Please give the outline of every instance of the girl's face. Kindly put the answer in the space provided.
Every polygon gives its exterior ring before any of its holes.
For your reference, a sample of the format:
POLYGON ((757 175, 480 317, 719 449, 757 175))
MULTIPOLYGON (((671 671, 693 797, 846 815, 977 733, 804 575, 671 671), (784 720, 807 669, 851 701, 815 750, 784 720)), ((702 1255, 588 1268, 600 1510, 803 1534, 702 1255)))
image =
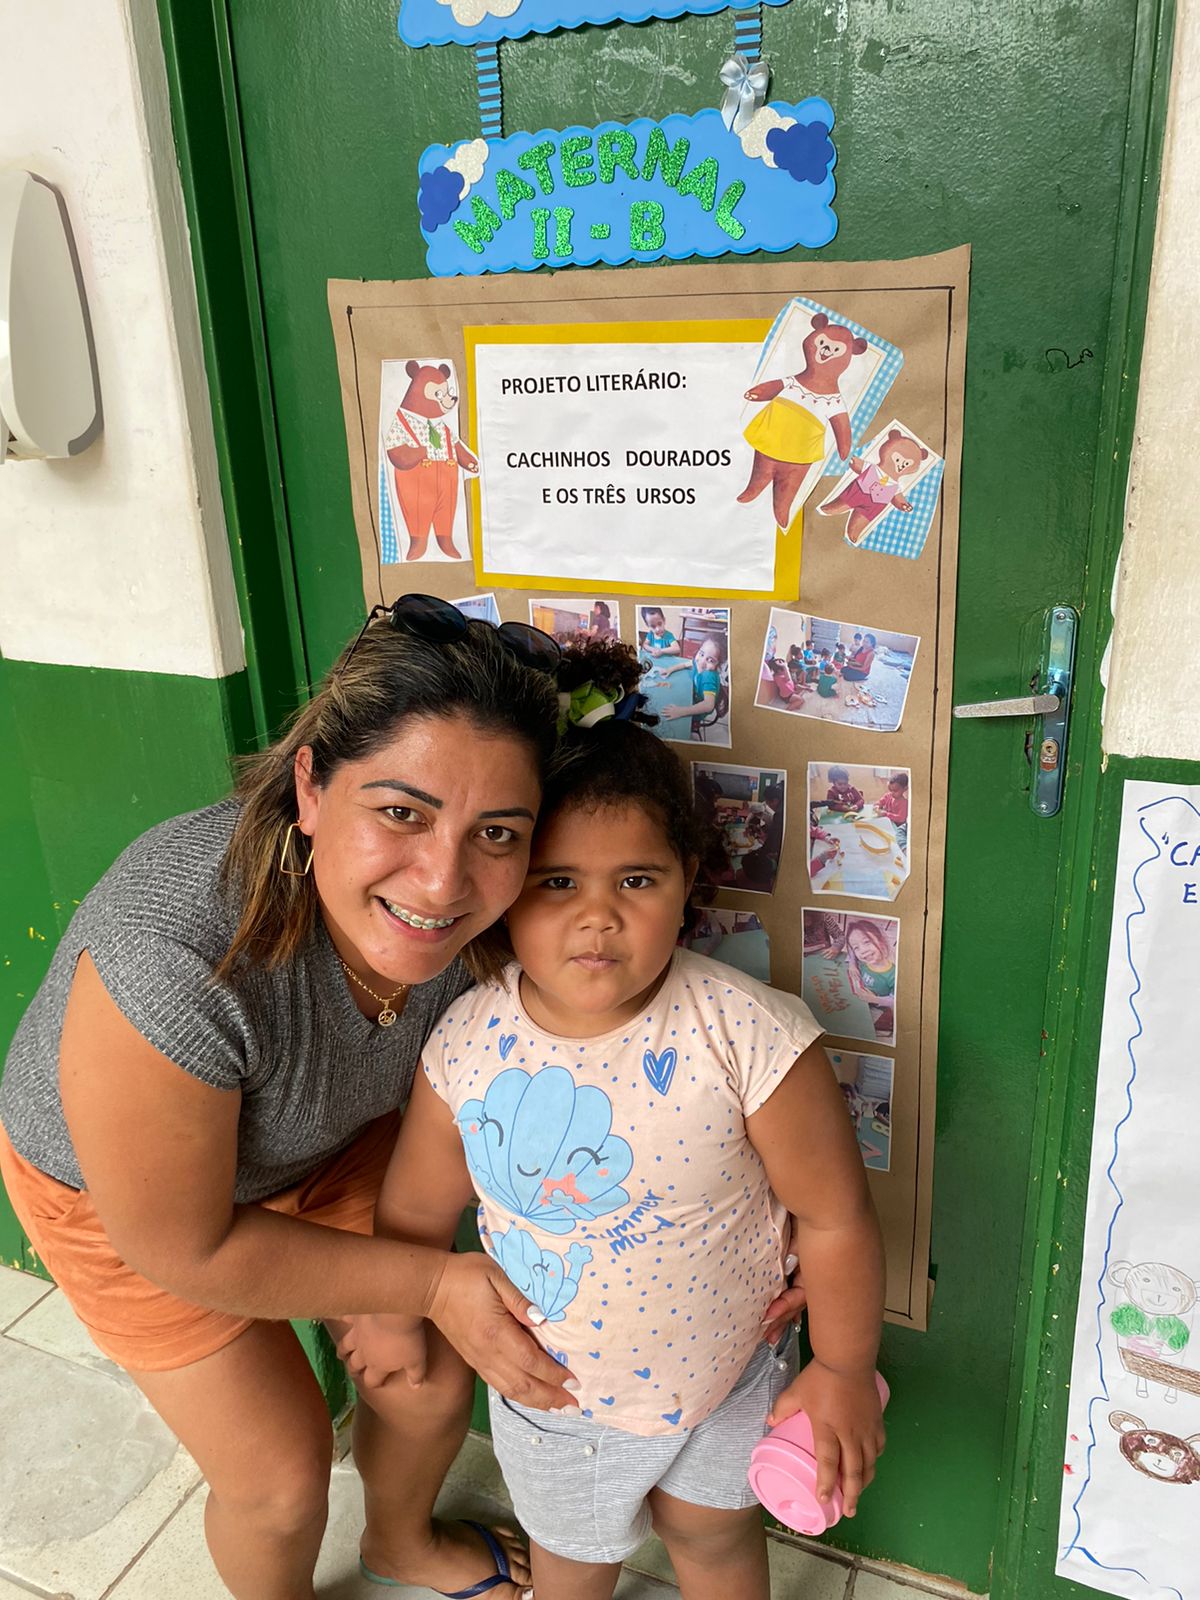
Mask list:
POLYGON ((719 648, 713 640, 705 640, 698 649, 694 661, 697 670, 704 671, 714 671, 719 669, 720 663, 720 655, 719 648))
POLYGON ((313 782, 309 747, 300 750, 295 767, 300 828, 312 841, 312 870, 325 922, 338 955, 367 982, 384 993, 401 983, 416 984, 438 975, 471 939, 495 921, 516 897, 523 882, 541 790, 536 762, 527 744, 513 738, 488 736, 463 716, 408 718, 394 738, 371 756, 338 766, 323 787, 313 782))
POLYGON ((898 797, 905 792, 905 788, 904 784, 894 778, 888 782, 888 790, 894 795, 898 797))
POLYGON ((649 620, 649 628, 652 635, 656 638, 660 638, 665 631, 665 618, 660 615, 652 615, 649 620))
POLYGON ((548 820, 537 832, 525 886, 506 919, 514 951, 523 968, 522 996, 535 1023, 575 1039, 598 1036, 626 1024, 649 1002, 671 960, 695 870, 685 871, 658 821, 641 806, 631 802, 594 811, 567 807, 548 820))
POLYGON ((880 964, 886 959, 886 953, 872 936, 861 928, 851 929, 847 937, 847 945, 854 956, 864 962, 880 964))

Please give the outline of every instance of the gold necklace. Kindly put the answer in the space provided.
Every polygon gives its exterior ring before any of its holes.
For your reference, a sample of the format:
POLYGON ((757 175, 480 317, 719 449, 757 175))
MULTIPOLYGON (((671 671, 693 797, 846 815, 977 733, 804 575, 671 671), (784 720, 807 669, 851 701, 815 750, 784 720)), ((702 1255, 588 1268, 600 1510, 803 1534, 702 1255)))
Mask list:
POLYGON ((393 1008, 393 1003, 397 997, 407 992, 411 985, 406 983, 399 984, 390 996, 385 997, 376 993, 339 957, 340 963, 349 979, 373 999, 380 1003, 382 1008, 376 1019, 378 1025, 382 1027, 390 1027, 396 1022, 398 1014, 393 1008))

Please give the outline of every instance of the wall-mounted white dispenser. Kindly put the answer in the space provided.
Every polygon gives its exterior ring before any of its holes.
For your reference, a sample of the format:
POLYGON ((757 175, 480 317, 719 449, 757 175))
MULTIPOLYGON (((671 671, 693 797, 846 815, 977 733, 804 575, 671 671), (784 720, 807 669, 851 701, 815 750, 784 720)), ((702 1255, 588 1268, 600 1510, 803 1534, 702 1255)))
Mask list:
POLYGON ((103 424, 95 349, 76 249, 64 200, 52 185, 28 171, 0 168, 0 464, 6 460, 66 457, 81 453, 100 435, 103 424))

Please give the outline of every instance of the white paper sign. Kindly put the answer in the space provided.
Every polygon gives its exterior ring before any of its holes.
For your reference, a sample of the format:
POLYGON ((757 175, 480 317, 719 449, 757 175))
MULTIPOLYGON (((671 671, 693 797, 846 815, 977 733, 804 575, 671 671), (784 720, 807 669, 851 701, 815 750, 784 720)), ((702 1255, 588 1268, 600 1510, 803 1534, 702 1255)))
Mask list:
POLYGON ((771 589, 777 538, 768 494, 747 505, 737 500, 748 484, 753 452, 743 436, 745 397, 760 351, 754 343, 567 343, 519 344, 477 342, 473 375, 477 450, 480 460, 482 566, 486 573, 544 580, 574 579, 600 587, 636 586, 644 593, 706 593, 771 589))
POLYGON ((1057 1573, 1096 1589, 1135 1600, 1200 1600, 1200 1318, 1196 1307, 1200 1262, 1200 1076, 1194 1003, 1200 942, 1200 788, 1131 781, 1125 786, 1102 1034, 1065 1461, 1057 1573))

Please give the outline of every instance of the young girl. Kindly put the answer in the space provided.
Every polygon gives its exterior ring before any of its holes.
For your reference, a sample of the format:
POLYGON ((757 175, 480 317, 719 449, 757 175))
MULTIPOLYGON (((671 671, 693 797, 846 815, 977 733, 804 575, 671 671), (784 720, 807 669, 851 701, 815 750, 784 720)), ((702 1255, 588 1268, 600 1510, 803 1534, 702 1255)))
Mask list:
POLYGON ((691 667, 690 703, 683 705, 667 705, 662 712, 663 720, 694 719, 686 734, 677 734, 670 729, 664 730, 664 736, 669 738, 688 737, 696 732, 696 720, 713 714, 721 687, 721 670, 725 657, 724 643, 716 636, 709 636, 702 641, 693 659, 659 665, 660 672, 670 674, 691 667))
MULTIPOLYGON (((861 1158, 813 1018, 800 1001, 676 946, 697 864, 690 784, 678 757, 644 728, 619 718, 567 735, 564 760, 547 788, 525 889, 506 919, 515 962, 452 1005, 432 1034, 377 1210, 377 1230, 412 1241, 446 1243, 474 1187, 485 1248, 537 1306, 538 1336, 568 1369, 577 1407, 545 1413, 491 1394, 492 1442, 531 1546, 536 1600, 610 1600, 622 1564, 654 1526, 670 1553, 684 1600, 769 1600, 763 1519, 746 1482, 750 1451, 767 1426, 803 1407, 814 1423, 824 1497, 840 1475, 850 1512, 872 1475, 884 1435, 873 1375, 882 1315, 882 1254, 861 1158), (814 1358, 796 1378, 794 1341, 762 1342, 763 1313, 783 1287, 788 1211, 806 1293, 814 1358)), ((423 1375, 423 1328, 391 1317, 381 1322, 378 1367, 423 1375)), ((571 650, 566 665, 594 682, 617 667, 634 690, 640 669, 631 648, 571 650)))

